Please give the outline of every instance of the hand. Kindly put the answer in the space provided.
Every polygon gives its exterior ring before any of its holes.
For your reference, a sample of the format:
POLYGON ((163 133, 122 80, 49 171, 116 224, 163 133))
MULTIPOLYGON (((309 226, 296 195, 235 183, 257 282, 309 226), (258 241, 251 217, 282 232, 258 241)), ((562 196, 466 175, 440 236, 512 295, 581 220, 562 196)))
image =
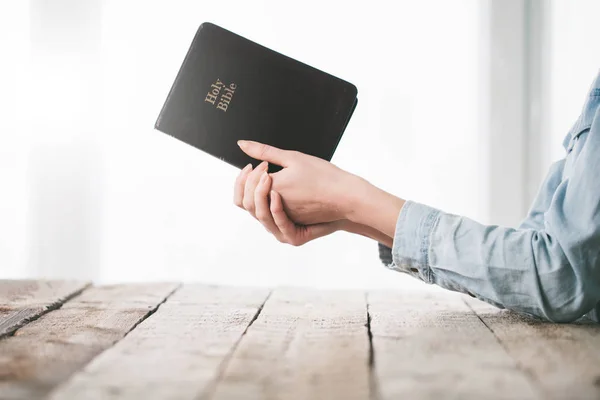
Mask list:
POLYGON ((281 242, 295 246, 299 246, 317 238, 325 236, 344 228, 346 220, 342 220, 305 226, 295 224, 285 213, 281 196, 276 192, 271 190, 273 181, 266 171, 267 167, 265 163, 261 163, 253 172, 250 165, 243 169, 236 181, 234 192, 234 203, 239 207, 245 209, 261 222, 263 226, 281 242))
MULTIPOLYGON (((293 151, 282 150, 261 143, 246 141, 239 141, 240 148, 251 157, 280 165, 284 169, 271 175, 273 190, 280 195, 285 213, 297 224, 309 225, 317 223, 329 222, 346 219, 347 214, 351 212, 353 195, 357 195, 366 186, 366 182, 360 178, 343 170, 328 162, 319 158, 293 151)), ((261 174, 266 171, 267 164, 263 163, 245 178, 246 182, 243 199, 243 207, 252 214, 254 213, 254 198, 248 195, 255 189, 261 174)))
MULTIPOLYGON (((255 142, 239 141, 240 146, 244 152, 256 159, 272 162, 284 168, 272 176, 272 189, 280 195, 282 206, 288 217, 297 224, 306 225, 343 220, 350 220, 359 227, 368 227, 366 236, 373 237, 382 234, 384 239, 394 237, 397 218, 404 205, 405 201, 370 184, 364 180, 340 169, 324 160, 294 151, 283 150, 255 142)), ((249 194, 254 192, 261 174, 252 170, 252 178, 246 175, 252 168, 246 167, 245 173, 241 174, 237 181, 244 181, 239 186, 245 189, 241 192, 249 195, 240 197, 244 207, 254 215, 254 198, 249 194)), ((260 164, 256 169, 266 173, 267 162, 260 164)))
POLYGON ((354 222, 348 219, 341 219, 336 221, 304 226, 295 224, 285 212, 281 196, 276 192, 272 190, 272 179, 267 173, 267 163, 262 163, 253 171, 250 164, 243 169, 236 180, 234 191, 234 204, 241 208, 246 210, 263 224, 263 226, 281 242, 299 246, 317 238, 322 237, 337 231, 341 230, 371 238, 384 244, 392 248, 393 239, 377 230, 366 225, 354 222))

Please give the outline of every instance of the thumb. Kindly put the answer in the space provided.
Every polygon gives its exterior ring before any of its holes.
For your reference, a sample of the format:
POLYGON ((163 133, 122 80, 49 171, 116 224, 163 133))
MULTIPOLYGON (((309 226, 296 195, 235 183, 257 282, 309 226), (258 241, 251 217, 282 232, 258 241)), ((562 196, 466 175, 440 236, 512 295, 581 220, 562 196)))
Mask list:
POLYGON ((262 161, 266 161, 283 167, 287 167, 292 157, 292 152, 287 150, 283 150, 272 146, 257 142, 252 141, 240 140, 238 144, 242 151, 251 157, 262 161))

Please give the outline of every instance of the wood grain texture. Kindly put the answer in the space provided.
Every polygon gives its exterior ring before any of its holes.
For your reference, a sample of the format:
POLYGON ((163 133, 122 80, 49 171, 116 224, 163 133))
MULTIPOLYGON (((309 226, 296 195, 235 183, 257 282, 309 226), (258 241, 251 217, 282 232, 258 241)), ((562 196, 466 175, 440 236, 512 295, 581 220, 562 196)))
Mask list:
POLYGON ((0 281, 0 325, 7 332, 0 342, 0 400, 50 398, 54 400, 85 399, 323 399, 501 399, 599 399, 600 391, 600 325, 584 321, 574 324, 552 324, 498 309, 464 295, 427 287, 408 291, 333 291, 281 288, 269 295, 269 289, 187 285, 175 291, 177 284, 145 284, 86 287, 85 283, 45 281, 0 281))
POLYGON ((231 288, 202 285, 187 285, 178 291, 149 318, 144 321, 122 341, 101 355, 53 392, 51 399, 194 399, 211 388, 220 373, 222 367, 249 325, 258 313, 269 293, 268 289, 231 288))
POLYGON ((368 298, 374 355, 377 394, 380 399, 412 398, 417 399, 515 399, 538 398, 539 394, 524 372, 518 369, 517 365, 489 330, 463 301, 463 296, 452 292, 427 289, 413 292, 370 292, 368 298))
POLYGON ((44 315, 15 332, 15 334, 0 341, 0 399, 23 399, 32 400, 44 397, 53 388, 62 382, 104 350, 112 346, 155 309, 178 286, 173 284, 149 284, 139 285, 108 286, 99 288, 92 287, 60 308, 44 315), (119 292, 118 302, 114 299, 119 292), (96 302, 87 301, 94 298, 96 302))
POLYGON ((250 327, 234 353, 213 393, 205 393, 203 399, 334 399, 368 399, 370 395, 369 368, 369 345, 365 296, 363 292, 325 291, 298 289, 278 289, 273 292, 257 319, 250 327))
POLYGON ((505 348, 521 368, 529 374, 543 393, 543 397, 549 399, 600 399, 600 326, 590 321, 583 321, 573 324, 557 324, 545 322, 509 311, 501 310, 474 299, 464 298, 468 304, 494 333, 505 348))
POLYGON ((87 287, 90 283, 71 281, 29 280, 0 280, 0 339, 11 334, 21 327, 51 310, 58 308, 68 299, 78 294, 87 287))

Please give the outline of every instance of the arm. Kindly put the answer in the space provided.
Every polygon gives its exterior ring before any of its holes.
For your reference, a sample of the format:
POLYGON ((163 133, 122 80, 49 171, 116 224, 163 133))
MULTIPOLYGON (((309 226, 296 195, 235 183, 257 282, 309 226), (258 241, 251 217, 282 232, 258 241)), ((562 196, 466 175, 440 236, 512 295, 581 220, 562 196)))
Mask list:
POLYGON ((570 179, 561 180, 557 174, 562 174, 563 162, 555 165, 545 184, 550 192, 542 191, 529 216, 519 229, 483 225, 467 218, 445 213, 430 207, 413 202, 405 202, 369 185, 363 185, 362 195, 353 200, 349 218, 353 221, 368 225, 394 237, 392 252, 394 264, 417 270, 424 281, 452 289, 475 294, 479 298, 496 305, 558 322, 574 321, 593 309, 600 299, 600 182, 597 178, 600 173, 600 108, 596 114, 584 144, 571 166, 570 179))
POLYGON ((393 244, 393 240, 392 237, 385 234, 378 230, 371 227, 367 225, 355 223, 349 220, 345 220, 342 224, 342 230, 346 231, 350 233, 356 234, 372 239, 385 246, 391 248, 393 244))
POLYGON ((546 177, 540 188, 534 201, 526 217, 519 226, 519 229, 543 229, 544 225, 544 214, 550 207, 552 196, 548 195, 550 193, 554 193, 561 182, 565 163, 565 158, 552 164, 546 177))
MULTIPOLYGON (((392 268, 410 273, 429 283, 434 283, 445 288, 472 294, 492 304, 555 321, 573 321, 594 308, 600 300, 600 182, 597 178, 600 173, 600 122, 599 111, 594 111, 595 117, 589 117, 588 134, 581 134, 576 157, 570 154, 564 165, 570 176, 567 180, 553 175, 548 181, 550 198, 539 199, 535 204, 529 219, 518 229, 482 225, 467 218, 449 214, 415 202, 406 202, 319 158, 254 142, 242 142, 239 147, 252 157, 269 161, 285 168, 272 175, 276 207, 270 207, 279 230, 273 233, 280 241, 298 245, 331 231, 333 224, 345 219, 371 228, 392 239, 392 268)), ((254 209, 243 196, 244 208, 254 215, 254 209)), ((273 226, 272 220, 259 219, 266 226, 273 226)), ((557 165, 554 172, 561 175, 563 166, 557 165)))

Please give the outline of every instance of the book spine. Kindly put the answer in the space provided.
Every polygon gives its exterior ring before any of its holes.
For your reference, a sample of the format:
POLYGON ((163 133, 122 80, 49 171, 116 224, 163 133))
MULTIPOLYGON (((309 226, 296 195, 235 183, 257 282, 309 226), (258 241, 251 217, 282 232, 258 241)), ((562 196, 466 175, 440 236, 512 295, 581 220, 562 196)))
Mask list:
POLYGON ((157 119, 154 126, 155 129, 159 129, 160 123, 164 114, 164 111, 169 103, 174 90, 178 84, 181 74, 189 60, 190 56, 196 45, 198 37, 204 27, 202 24, 198 29, 190 45, 183 62, 170 89, 168 94, 157 119))

